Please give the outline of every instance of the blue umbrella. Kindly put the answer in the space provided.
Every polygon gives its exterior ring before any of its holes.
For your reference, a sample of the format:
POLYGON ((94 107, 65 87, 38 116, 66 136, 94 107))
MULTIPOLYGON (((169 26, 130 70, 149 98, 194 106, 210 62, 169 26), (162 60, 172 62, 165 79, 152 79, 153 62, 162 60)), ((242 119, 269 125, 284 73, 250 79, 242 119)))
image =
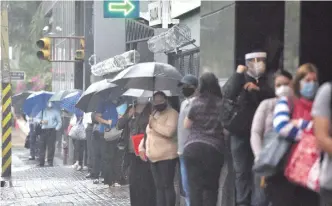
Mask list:
POLYGON ((33 93, 24 101, 23 108, 24 113, 31 117, 34 117, 40 112, 47 107, 47 104, 49 100, 54 93, 52 92, 44 91, 41 91, 33 93))
POLYGON ((72 93, 71 93, 67 95, 62 99, 60 104, 62 109, 64 109, 70 113, 72 113, 78 116, 82 116, 83 114, 83 112, 79 109, 75 107, 76 104, 80 98, 82 94, 82 91, 77 91, 72 93))

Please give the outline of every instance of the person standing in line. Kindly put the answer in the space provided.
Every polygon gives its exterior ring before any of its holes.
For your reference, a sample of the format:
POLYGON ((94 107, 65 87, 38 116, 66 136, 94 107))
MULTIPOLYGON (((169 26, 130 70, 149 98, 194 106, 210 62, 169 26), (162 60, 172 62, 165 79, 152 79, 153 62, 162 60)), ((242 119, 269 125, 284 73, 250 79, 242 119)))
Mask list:
POLYGON ((38 155, 37 152, 37 134, 35 130, 36 124, 36 122, 34 122, 34 118, 30 117, 27 116, 26 118, 28 121, 30 131, 29 132, 30 149, 30 155, 29 160, 35 160, 38 155))
POLYGON ((236 71, 229 79, 224 86, 224 91, 222 111, 223 115, 223 124, 225 128, 230 134, 231 146, 231 150, 235 175, 236 206, 251 206, 255 201, 256 195, 252 189, 253 184, 252 169, 254 158, 250 144, 250 132, 254 113, 262 100, 274 97, 274 92, 270 85, 266 76, 266 60, 267 54, 264 52, 253 52, 245 55, 246 62, 246 66, 240 65, 238 66, 236 71))
MULTIPOLYGON (((320 147, 324 152, 324 155, 321 163, 329 167, 325 167, 328 168, 331 166, 332 144, 332 120, 331 122, 332 116, 332 82, 325 82, 319 89, 315 98, 312 110, 313 121, 314 123, 314 131, 320 147)), ((327 206, 332 205, 332 189, 320 187, 320 206, 327 206)), ((328 170, 323 170, 321 175, 323 175, 328 170)))
POLYGON ((93 130, 92 114, 91 112, 89 113, 84 113, 83 116, 83 123, 85 127, 86 137, 86 147, 87 159, 88 173, 86 176, 86 178, 91 178, 92 176, 92 171, 93 155, 92 157, 93 151, 93 142, 92 144, 93 138, 93 134, 92 136, 93 130))
POLYGON ((139 146, 140 157, 144 161, 150 161, 152 174, 156 188, 157 197, 156 206, 175 206, 176 200, 176 195, 174 185, 174 181, 176 165, 178 161, 176 137, 176 131, 178 120, 178 112, 171 107, 168 103, 166 94, 161 91, 157 91, 153 96, 153 111, 151 116, 150 114, 149 123, 146 129, 146 139, 142 140, 139 146))
MULTIPOLYGON (((99 123, 99 135, 100 147, 93 149, 101 150, 101 154, 100 154, 102 162, 101 168, 102 174, 103 179, 104 177, 104 182, 102 183, 112 186, 119 181, 121 174, 117 174, 121 171, 118 168, 114 167, 115 157, 116 159, 117 144, 116 140, 107 142, 104 138, 105 129, 109 129, 114 128, 117 124, 118 118, 118 114, 116 109, 116 105, 109 99, 101 104, 101 107, 99 107, 95 116, 96 121, 99 123)), ((94 183, 99 183, 95 181, 94 183)))
POLYGON ((194 95, 198 85, 198 80, 195 76, 191 75, 187 75, 183 77, 178 86, 182 88, 182 94, 184 95, 185 99, 181 104, 178 122, 177 136, 178 138, 178 152, 180 164, 180 169, 182 189, 183 189, 184 195, 186 201, 186 205, 189 206, 188 185, 187 173, 184 161, 183 153, 183 149, 186 141, 187 141, 189 134, 189 130, 185 128, 183 123, 186 116, 187 116, 190 109, 190 105, 193 99, 193 95, 194 95))
MULTIPOLYGON (((276 97, 264 100, 260 104, 255 113, 252 124, 251 131, 251 147, 255 157, 255 162, 258 160, 260 152, 266 143, 264 138, 269 132, 273 131, 273 114, 276 103, 278 97, 288 97, 288 98, 293 96, 292 83, 292 74, 284 70, 283 70, 276 73, 274 77, 275 93, 276 97)), ((253 173, 254 179, 254 187, 253 189, 257 195, 255 199, 253 200, 254 202, 253 206, 267 206, 271 198, 272 206, 273 205, 279 205, 273 201, 287 199, 287 196, 283 196, 283 192, 274 189, 270 187, 269 181, 275 179, 272 177, 267 177, 266 180, 267 186, 266 184, 265 191, 261 184, 264 183, 265 178, 253 173), (266 193, 272 198, 266 197, 265 193, 266 193)))
POLYGON ((42 110, 37 116, 36 118, 38 122, 42 125, 42 129, 40 137, 40 148, 39 165, 40 167, 44 167, 45 163, 45 158, 46 150, 47 148, 47 158, 48 164, 49 166, 53 166, 53 162, 54 158, 56 142, 56 131, 60 130, 62 125, 62 121, 61 117, 60 112, 54 108, 53 107, 51 102, 49 102, 46 109, 42 110))
MULTIPOLYGON (((274 130, 282 137, 291 142, 299 142, 302 136, 301 133, 304 131, 312 128, 312 117, 311 113, 314 99, 318 89, 317 69, 316 66, 310 63, 307 63, 302 65, 297 69, 294 80, 293 90, 296 98, 290 99, 286 97, 280 97, 277 101, 274 109, 273 124, 274 130)), ((271 202, 276 206, 282 205, 283 206, 319 206, 319 195, 314 191, 310 189, 293 183, 288 180, 283 173, 282 173, 270 179, 268 183, 273 192, 281 196, 272 196, 271 202)), ((294 148, 292 144, 291 150, 294 148)))
POLYGON ((189 111, 184 121, 184 128, 190 129, 189 136, 186 141, 184 147, 183 155, 188 177, 189 193, 189 206, 215 206, 218 200, 219 180, 221 169, 224 163, 224 153, 225 143, 222 126, 220 109, 222 104, 222 95, 218 80, 213 73, 208 72, 201 75, 197 96, 192 100, 189 111))
POLYGON ((156 206, 156 191, 150 166, 150 162, 142 161, 139 156, 135 154, 135 150, 133 140, 132 138, 135 136, 140 135, 144 136, 146 128, 148 123, 152 108, 151 104, 149 103, 147 99, 142 98, 137 100, 137 104, 128 108, 124 116, 119 119, 117 127, 120 129, 123 129, 123 139, 125 147, 128 152, 127 154, 129 162, 129 182, 130 198, 131 206, 156 206))

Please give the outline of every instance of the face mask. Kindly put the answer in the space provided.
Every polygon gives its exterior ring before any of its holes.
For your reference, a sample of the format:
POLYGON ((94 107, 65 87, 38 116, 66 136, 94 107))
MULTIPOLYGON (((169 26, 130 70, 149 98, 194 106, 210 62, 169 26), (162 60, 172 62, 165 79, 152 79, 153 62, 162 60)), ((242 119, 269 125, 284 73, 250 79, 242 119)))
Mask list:
POLYGON ((249 75, 255 78, 260 77, 263 73, 264 75, 265 69, 266 71, 266 66, 264 62, 260 61, 261 62, 253 62, 251 66, 250 66, 248 71, 249 75))
POLYGON ((49 107, 47 108, 51 108, 52 107, 52 103, 50 101, 47 106, 49 107))
POLYGON ((318 88, 318 86, 317 82, 303 82, 302 80, 301 84, 301 88, 300 93, 303 97, 308 99, 311 100, 314 98, 318 88))
POLYGON ((195 91, 195 89, 193 88, 182 88, 182 92, 185 97, 190 97, 195 91))
POLYGON ((289 86, 283 85, 275 89, 275 95, 278 97, 282 97, 287 96, 285 97, 292 96, 292 90, 289 86))
POLYGON ((158 111, 159 112, 163 111, 167 108, 167 104, 165 103, 160 104, 154 105, 154 109, 158 111))

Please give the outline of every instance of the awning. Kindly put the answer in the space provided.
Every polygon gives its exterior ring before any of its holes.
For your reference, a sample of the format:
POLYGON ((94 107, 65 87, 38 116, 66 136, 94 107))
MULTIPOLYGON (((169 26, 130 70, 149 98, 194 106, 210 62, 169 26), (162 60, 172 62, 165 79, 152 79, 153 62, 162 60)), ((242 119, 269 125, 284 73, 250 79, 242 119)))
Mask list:
POLYGON ((139 52, 135 50, 131 50, 120 55, 117 55, 113 57, 103 61, 91 66, 91 73, 96 76, 103 76, 111 73, 115 73, 121 71, 127 67, 137 63, 140 61, 140 56, 139 52))

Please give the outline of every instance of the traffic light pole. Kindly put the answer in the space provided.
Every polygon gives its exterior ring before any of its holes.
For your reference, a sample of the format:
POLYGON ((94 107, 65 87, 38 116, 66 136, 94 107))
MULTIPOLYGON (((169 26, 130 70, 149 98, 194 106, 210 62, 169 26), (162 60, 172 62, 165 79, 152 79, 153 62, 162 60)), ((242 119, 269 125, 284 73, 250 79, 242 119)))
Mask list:
POLYGON ((11 135, 12 131, 12 124, 11 101, 11 93, 10 70, 9 58, 8 51, 9 53, 8 41, 8 23, 7 2, 1 2, 1 38, 0 36, 1 44, 1 89, 2 117, 1 121, 2 137, 1 139, 2 143, 2 159, 1 178, 2 176, 1 182, 1 186, 4 186, 4 180, 11 177, 12 149, 12 139, 11 135))

